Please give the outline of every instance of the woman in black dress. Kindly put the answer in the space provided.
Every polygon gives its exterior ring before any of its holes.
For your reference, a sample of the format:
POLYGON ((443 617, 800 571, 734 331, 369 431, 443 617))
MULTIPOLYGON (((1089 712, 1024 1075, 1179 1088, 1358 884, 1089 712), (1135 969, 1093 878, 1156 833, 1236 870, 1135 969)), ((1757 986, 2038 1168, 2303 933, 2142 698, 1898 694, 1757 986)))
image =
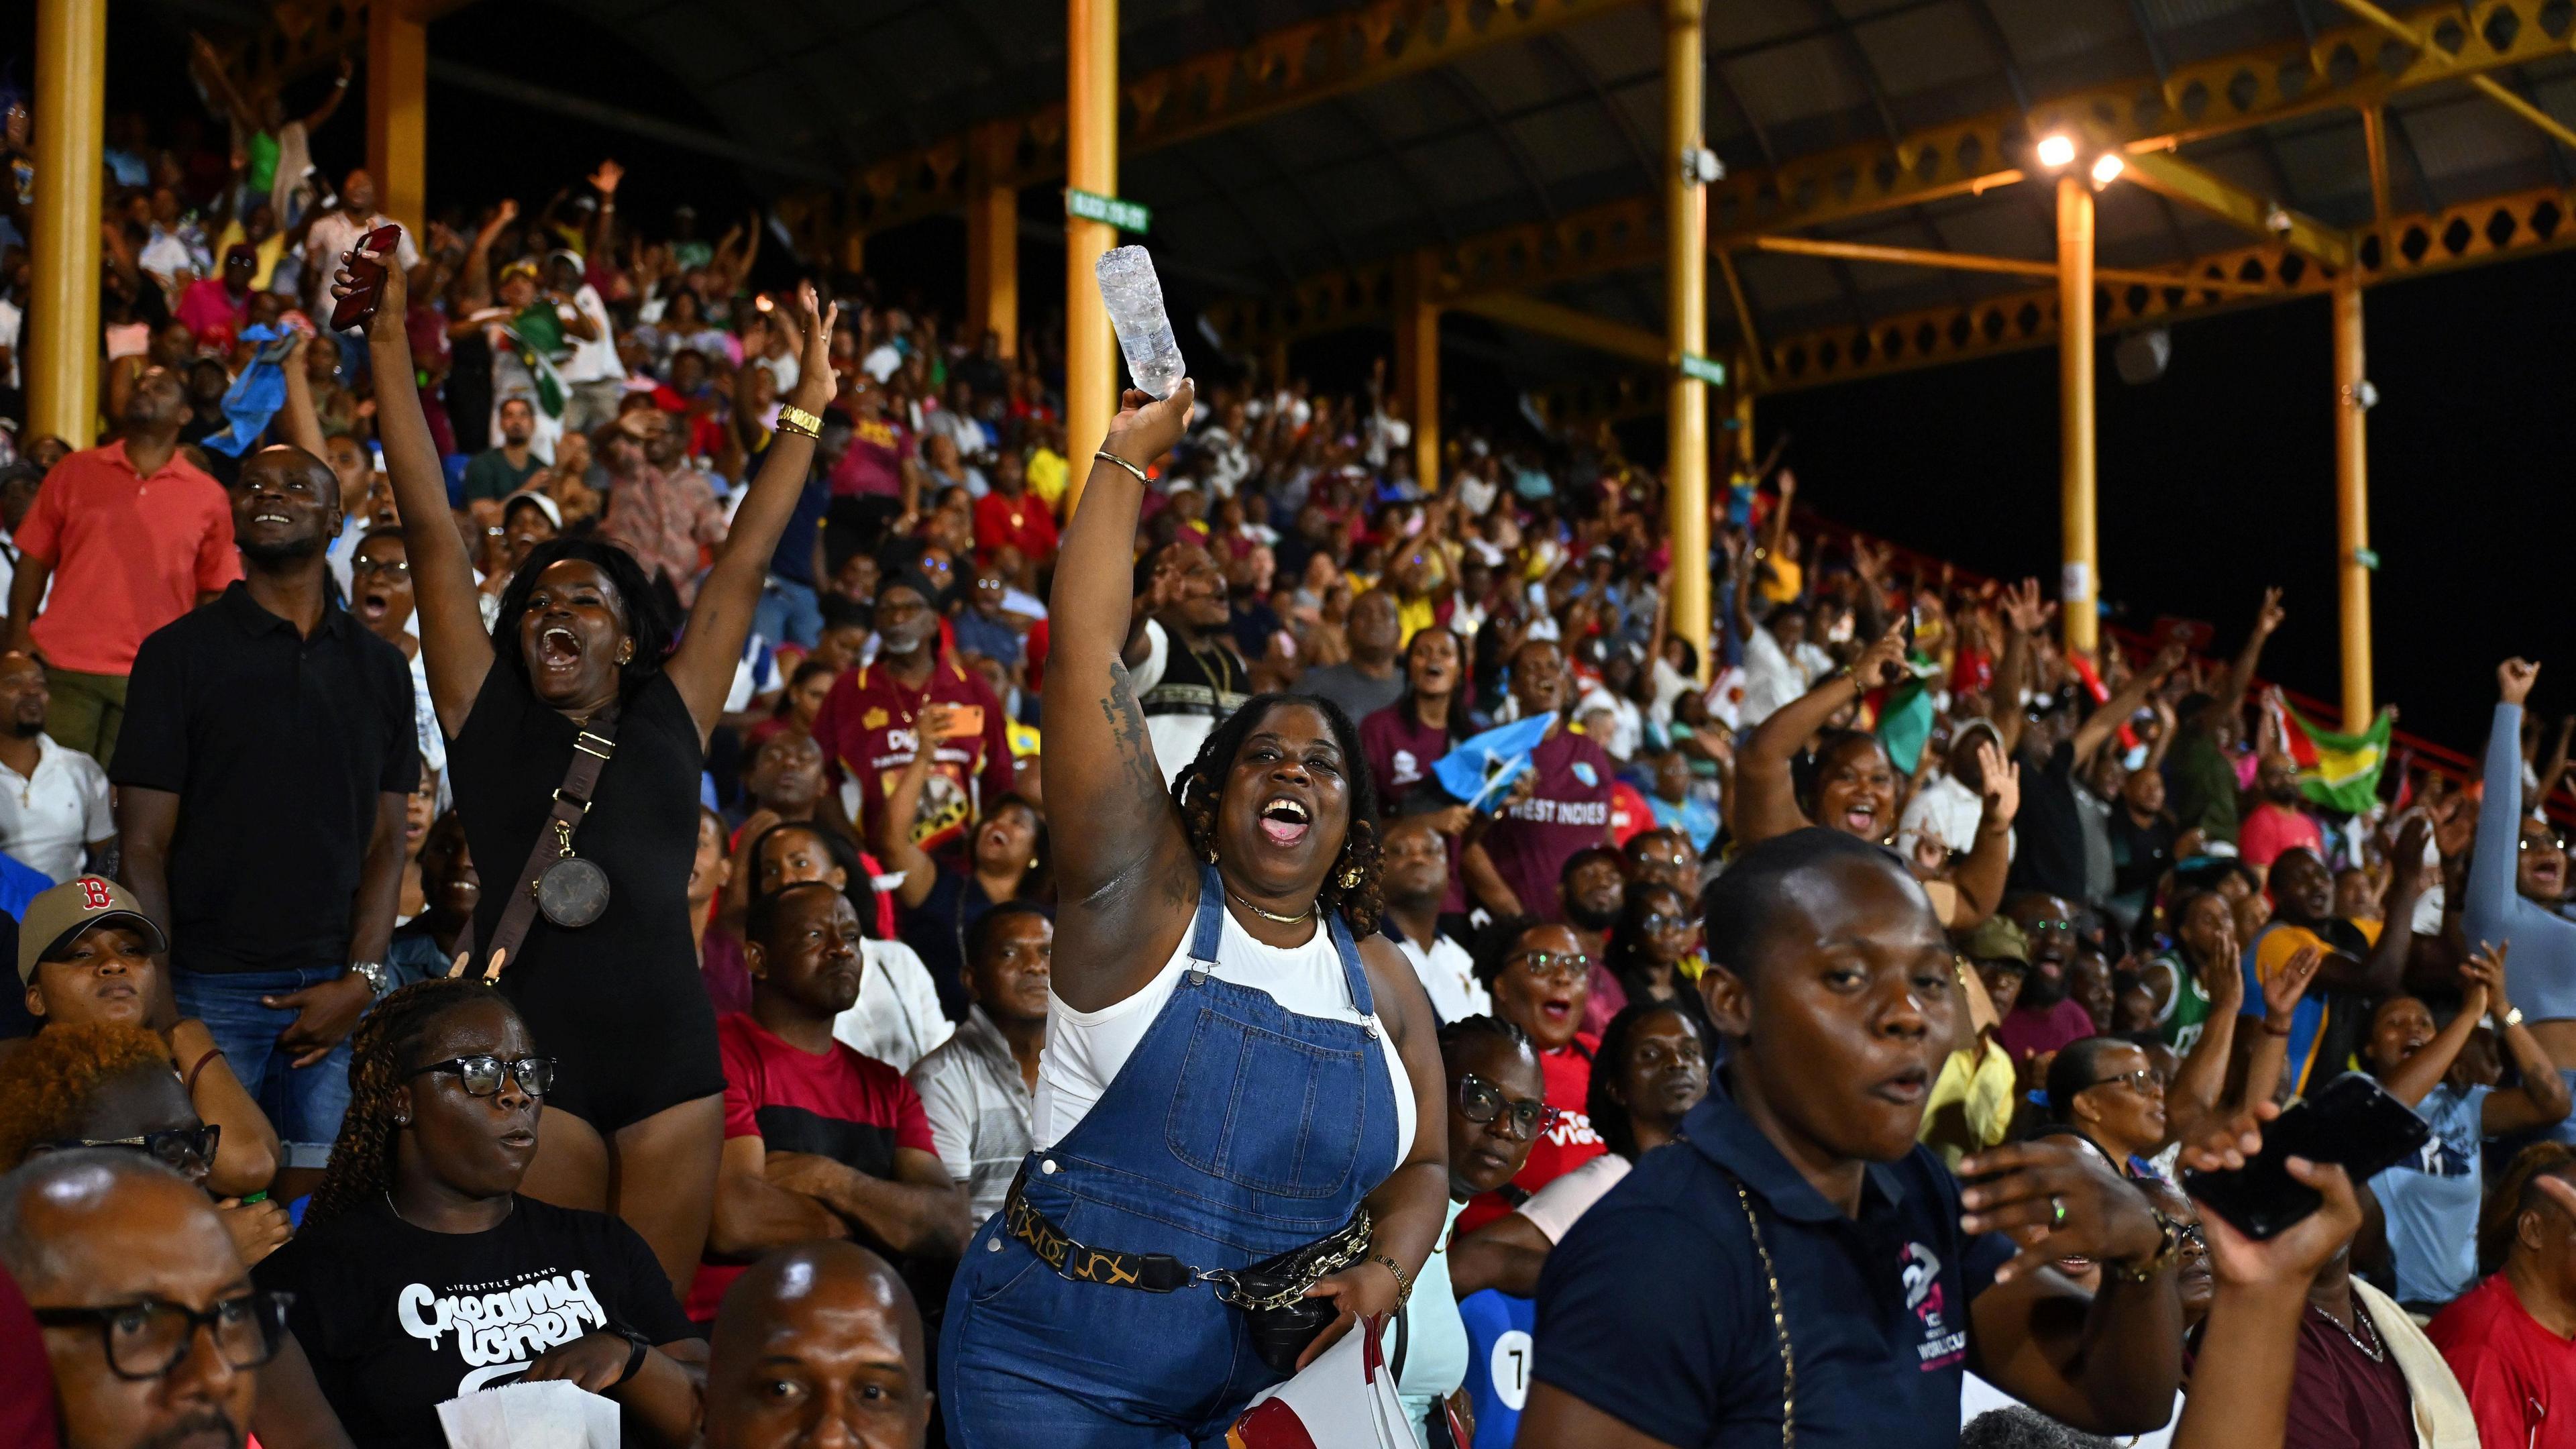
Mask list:
MULTIPOLYGON (((500 987, 563 1068, 544 1105, 542 1145, 524 1183, 527 1194, 563 1207, 615 1211, 648 1241, 678 1290, 690 1282, 708 1229, 722 1130, 722 1071, 686 907, 705 743, 733 678, 768 563, 808 474, 814 440, 782 423, 678 642, 632 556, 591 540, 554 540, 536 547, 517 573, 487 634, 464 546, 450 517, 442 471, 413 390, 393 387, 380 402, 379 426, 412 564, 430 695, 450 744, 451 777, 471 850, 490 878, 472 937, 489 945, 586 725, 613 724, 615 745, 572 846, 609 878, 606 912, 585 928, 556 928, 539 915, 500 978, 500 987)), ((835 382, 827 347, 837 310, 819 313, 811 288, 800 289, 803 365, 792 406, 814 415, 832 400, 835 382)), ((393 267, 367 333, 377 377, 410 376, 403 276, 393 267)))

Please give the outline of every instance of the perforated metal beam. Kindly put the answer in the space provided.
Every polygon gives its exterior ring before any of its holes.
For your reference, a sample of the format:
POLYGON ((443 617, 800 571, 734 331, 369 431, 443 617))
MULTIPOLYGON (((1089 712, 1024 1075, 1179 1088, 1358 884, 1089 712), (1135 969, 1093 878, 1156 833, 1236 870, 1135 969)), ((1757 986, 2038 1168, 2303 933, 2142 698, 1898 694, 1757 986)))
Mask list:
POLYGON ((2276 234, 2293 250, 2332 267, 2349 266, 2354 243, 2348 234, 2237 187, 2213 173, 2167 152, 2147 151, 2129 154, 2123 178, 2257 235, 2276 234))
MULTIPOLYGON (((1361 6, 1265 32, 1244 46, 1198 56, 1123 80, 1119 153, 1125 158, 1444 65, 1486 47, 1539 36, 1586 18, 1636 4, 1639 0, 1373 0, 1361 6)), ((963 137, 949 137, 867 166, 855 177, 843 224, 865 232, 964 209, 963 137)), ((1010 167, 998 178, 1016 186, 1057 183, 1064 174, 1064 107, 1057 102, 995 123, 1009 134, 1010 167)))
POLYGON ((1513 327, 1651 365, 1672 362, 1672 347, 1665 338, 1653 332, 1533 298, 1507 294, 1463 298, 1452 309, 1467 312, 1513 327))
MULTIPOLYGON (((2367 20, 2317 31, 2315 40, 2273 44, 2173 67, 2165 77, 2145 76, 2050 97, 2028 110, 2006 109, 1919 129, 1895 143, 1875 140, 1732 174, 1709 188, 1711 246, 1740 246, 1745 238, 1858 218, 1948 196, 1979 193, 2026 179, 2021 166, 2030 137, 2070 126, 2133 154, 2221 136, 2323 110, 2382 106, 2400 94, 2570 53, 2576 10, 2564 0, 2485 0, 2411 7, 2403 19, 2434 40, 2433 53, 2408 50, 2367 20)), ((1537 288, 1618 269, 1657 264, 1661 257, 1661 213, 1651 197, 1636 197, 1571 212, 1555 222, 1516 224, 1436 250, 1452 296, 1537 288)), ((1383 325, 1387 317, 1386 261, 1305 279, 1279 296, 1226 303, 1209 311, 1232 345, 1257 347, 1359 325, 1383 325)))

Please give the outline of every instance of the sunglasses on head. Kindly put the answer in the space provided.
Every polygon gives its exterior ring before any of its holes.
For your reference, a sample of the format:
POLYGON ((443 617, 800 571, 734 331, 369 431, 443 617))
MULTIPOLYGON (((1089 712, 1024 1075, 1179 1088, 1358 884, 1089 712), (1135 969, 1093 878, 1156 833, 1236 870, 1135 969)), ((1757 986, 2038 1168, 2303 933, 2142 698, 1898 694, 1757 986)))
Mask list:
POLYGON ((515 1080, 522 1091, 531 1096, 543 1096, 550 1090, 557 1066, 555 1059, 533 1056, 510 1061, 486 1054, 454 1058, 414 1068, 407 1076, 440 1073, 458 1075, 468 1095, 480 1097, 493 1095, 499 1091, 505 1074, 515 1080))
POLYGON ((220 1124, 204 1124, 195 1128, 162 1130, 118 1139, 65 1139, 48 1144, 56 1150, 75 1150, 85 1148, 116 1148, 138 1151, 170 1167, 184 1171, 191 1165, 211 1167, 220 1137, 220 1124))

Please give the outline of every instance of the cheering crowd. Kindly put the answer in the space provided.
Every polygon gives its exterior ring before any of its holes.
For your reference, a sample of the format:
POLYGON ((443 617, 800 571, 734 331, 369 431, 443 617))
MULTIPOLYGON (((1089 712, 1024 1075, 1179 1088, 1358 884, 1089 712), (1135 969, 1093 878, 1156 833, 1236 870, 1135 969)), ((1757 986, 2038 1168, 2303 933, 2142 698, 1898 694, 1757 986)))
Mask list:
POLYGON ((307 119, 218 84, 232 152, 117 118, 96 437, 29 437, 16 362, 27 282, 23 171, 1 239, 0 904, 23 986, 0 1020, 0 1443, 447 1445, 442 1403, 554 1379, 609 1398, 638 1444, 1266 1445, 1256 1394, 1324 1416, 1368 1391, 1335 1353, 1369 1334, 1415 1445, 2015 1445, 2576 1446, 2576 902, 2552 801, 2570 752, 2525 715, 2538 666, 2509 659, 2477 777, 2387 768, 2389 728, 2332 736, 2257 679, 2288 601, 2254 598, 2233 657, 2198 658, 2184 632, 2068 653, 2038 585, 1977 582, 1818 525, 1777 458, 1721 457, 1708 559, 1672 555, 1661 478, 1616 440, 1451 418, 1432 478, 1383 376, 1346 395, 1255 372, 1124 401, 1097 456, 1070 458, 1051 338, 976 336, 846 275, 760 291, 761 222, 700 241, 694 214, 625 218, 614 161, 531 216, 510 202, 387 237, 368 175, 310 170, 307 119), (1677 629, 1670 582, 1705 569, 1720 616, 1704 638, 1677 629))

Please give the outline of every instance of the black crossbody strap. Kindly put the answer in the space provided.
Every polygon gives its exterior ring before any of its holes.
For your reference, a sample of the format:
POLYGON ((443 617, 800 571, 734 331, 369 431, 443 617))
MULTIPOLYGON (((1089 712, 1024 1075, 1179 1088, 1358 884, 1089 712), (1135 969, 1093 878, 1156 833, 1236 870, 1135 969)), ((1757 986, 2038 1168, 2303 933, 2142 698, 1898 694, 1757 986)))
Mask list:
MULTIPOLYGON (((549 814, 509 895, 491 942, 482 979, 495 982, 523 943, 538 910, 537 887, 539 879, 554 862, 573 855, 571 840, 594 800, 600 777, 615 749, 613 720, 584 726, 577 735, 563 785, 555 790, 549 814)), ((470 919, 451 975, 460 974, 475 956, 470 919)))

